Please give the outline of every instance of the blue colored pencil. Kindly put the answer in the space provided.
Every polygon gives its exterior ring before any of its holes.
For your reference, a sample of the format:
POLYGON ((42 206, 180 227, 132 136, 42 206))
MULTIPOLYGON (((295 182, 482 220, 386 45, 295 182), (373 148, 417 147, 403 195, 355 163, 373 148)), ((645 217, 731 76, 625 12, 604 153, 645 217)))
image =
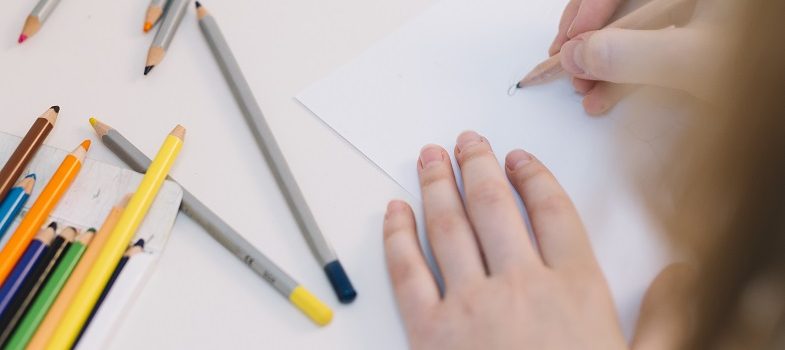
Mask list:
POLYGON ((0 204, 0 240, 18 215, 29 198, 36 180, 35 174, 29 174, 12 188, 0 204))
POLYGON ((55 236, 56 224, 52 223, 47 228, 40 231, 34 240, 30 243, 20 259, 15 265, 9 276, 0 288, 0 315, 6 313, 10 308, 13 297, 16 293, 23 285, 28 276, 34 271, 37 264, 45 254, 55 236))

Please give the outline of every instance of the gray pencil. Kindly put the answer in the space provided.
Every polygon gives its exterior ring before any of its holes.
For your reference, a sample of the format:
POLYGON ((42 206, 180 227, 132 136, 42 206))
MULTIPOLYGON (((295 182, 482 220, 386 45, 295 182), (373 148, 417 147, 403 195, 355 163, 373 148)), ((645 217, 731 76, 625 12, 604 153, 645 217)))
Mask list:
POLYGON ((61 0, 40 0, 33 9, 26 20, 17 43, 21 43, 36 34, 46 20, 53 11, 60 1, 61 0))
MULTIPOLYGON (((269 283, 282 295, 291 301, 316 323, 322 325, 326 324, 329 320, 325 321, 325 311, 330 309, 320 301, 274 263, 183 187, 183 199, 179 210, 194 220, 201 226, 215 239, 246 264, 257 274, 269 283), (323 306, 315 311, 305 309, 295 301, 293 295, 308 294, 314 304, 323 306)), ((90 122, 101 140, 107 147, 133 170, 142 173, 146 171, 152 161, 118 131, 92 117, 90 122)))
POLYGON ((145 66, 144 73, 146 75, 157 65, 162 61, 166 53, 187 10, 187 6, 190 0, 172 0, 168 6, 161 25, 154 38, 149 50, 145 66))
POLYGON ((339 299, 343 303, 348 303, 354 300, 357 294, 331 246, 324 237, 315 220, 280 150, 260 108, 216 22, 201 4, 196 1, 197 15, 200 27, 231 89, 256 140, 259 147, 272 171, 279 186, 311 250, 320 264, 323 268, 339 299))
POLYGON ((143 27, 143 31, 146 33, 150 31, 164 13, 167 1, 165 0, 151 0, 145 15, 145 19, 143 27))

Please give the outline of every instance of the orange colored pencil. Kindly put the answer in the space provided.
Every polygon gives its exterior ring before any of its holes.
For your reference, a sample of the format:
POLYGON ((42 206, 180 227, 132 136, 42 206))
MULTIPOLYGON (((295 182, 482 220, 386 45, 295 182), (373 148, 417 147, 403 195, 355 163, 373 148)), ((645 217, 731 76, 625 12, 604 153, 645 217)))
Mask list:
POLYGON ((118 204, 113 207, 93 239, 66 283, 58 295, 56 300, 49 310, 30 341, 26 346, 26 350, 43 350, 72 300, 90 270, 105 244, 130 199, 130 195, 126 195, 118 204))
POLYGON ((90 145, 90 141, 85 139, 74 151, 67 155, 23 219, 18 227, 0 253, 0 285, 4 283, 13 267, 35 235, 75 178, 79 171, 90 145))

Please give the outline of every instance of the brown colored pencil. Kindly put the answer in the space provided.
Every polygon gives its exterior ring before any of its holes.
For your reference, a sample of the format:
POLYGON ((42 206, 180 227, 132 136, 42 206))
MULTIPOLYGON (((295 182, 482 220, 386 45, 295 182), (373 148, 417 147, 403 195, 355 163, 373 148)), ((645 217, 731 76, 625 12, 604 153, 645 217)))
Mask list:
POLYGON ((35 121, 14 152, 4 166, 0 172, 0 198, 4 198, 8 192, 21 175, 29 162, 33 158, 45 139, 53 128, 60 109, 59 106, 52 106, 40 116, 35 121))
MULTIPOLYGON (((688 9, 692 6, 694 6, 695 0, 654 0, 637 9, 609 24, 604 28, 639 29, 651 29, 661 25, 662 27, 675 24, 683 20, 685 14, 689 13, 688 9)), ((557 53, 536 66, 533 70, 517 83, 517 89, 550 81, 563 71, 561 64, 561 53, 557 53)))

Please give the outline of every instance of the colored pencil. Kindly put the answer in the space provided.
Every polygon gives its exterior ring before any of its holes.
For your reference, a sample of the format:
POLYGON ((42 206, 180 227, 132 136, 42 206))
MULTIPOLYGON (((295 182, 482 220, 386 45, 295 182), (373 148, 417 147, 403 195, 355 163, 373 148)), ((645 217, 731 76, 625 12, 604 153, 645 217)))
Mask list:
POLYGON ((157 65, 162 61, 180 24, 185 13, 186 13, 189 0, 172 0, 171 4, 168 6, 161 25, 154 38, 148 53, 144 71, 145 76, 157 65))
POLYGON ((145 17, 143 28, 144 33, 149 32, 158 21, 164 12, 164 8, 166 4, 166 0, 151 0, 150 4, 146 12, 145 17))
POLYGON ((33 158, 47 136, 54 127, 60 108, 57 106, 52 106, 40 116, 36 120, 23 138, 18 146, 0 171, 0 198, 4 198, 15 182, 19 179, 30 160, 33 158))
POLYGON ((10 190, 0 205, 0 239, 1 239, 23 208, 31 194, 36 180, 35 174, 29 174, 24 178, 14 187, 10 190))
POLYGON ((54 302, 73 271, 76 267, 95 234, 95 229, 90 228, 85 232, 76 237, 42 289, 39 295, 35 297, 33 303, 19 324, 6 345, 6 350, 23 350, 34 334, 37 328, 54 302))
POLYGON ((25 22, 21 33, 18 39, 18 44, 23 42, 37 33, 43 24, 50 15, 54 11, 55 7, 59 4, 60 0, 40 0, 30 13, 25 22))
MULTIPOLYGON (((284 297, 291 300, 308 300, 306 308, 294 303, 297 307, 316 323, 323 326, 329 323, 332 317, 332 311, 326 305, 261 252, 186 189, 183 187, 183 198, 180 211, 194 220, 216 240, 248 266, 259 276, 266 281, 284 297)), ((118 131, 110 126, 91 117, 90 122, 100 139, 110 150, 135 171, 142 173, 146 172, 151 160, 118 131)))
POLYGON ((79 344, 80 340, 90 325, 91 322, 104 301, 106 297, 112 288, 115 282, 130 258, 133 256, 143 252, 145 242, 143 239, 139 239, 138 241, 128 248, 121 258, 111 275, 109 280, 106 284, 98 299, 78 335, 75 343, 79 344))
POLYGON ((10 337, 13 330, 21 319, 23 315, 40 289, 44 284, 59 261, 63 253, 70 245, 76 235, 76 231, 73 227, 68 227, 55 237, 48 249, 41 258, 20 289, 13 298, 10 306, 4 314, 0 315, 0 344, 4 344, 10 337))
POLYGON ((154 261, 154 254, 141 253, 128 260, 113 286, 85 333, 77 344, 76 349, 103 349, 108 348, 107 340, 111 337, 116 326, 127 311, 126 305, 137 297, 139 285, 146 277, 154 261))
POLYGON ((60 322, 66 310, 71 303, 76 294, 106 243, 109 236, 117 224, 130 199, 130 195, 127 195, 116 205, 112 208, 74 270, 47 313, 27 345, 27 350, 39 350, 44 348, 54 332, 55 328, 60 322))
POLYGON ((34 273, 37 265, 41 259, 47 252, 51 243, 54 238, 57 225, 53 222, 48 227, 41 230, 31 242, 17 263, 9 277, 3 284, 0 290, 0 315, 5 315, 7 311, 11 308, 13 298, 19 290, 23 287, 28 276, 34 273))
POLYGON ((185 129, 179 124, 166 138, 150 167, 133 195, 89 273, 70 304, 66 310, 61 322, 56 328, 46 347, 48 349, 69 349, 73 344, 78 334, 113 270, 145 216, 168 174, 182 147, 185 133, 185 129))
POLYGON ((321 231, 306 202, 287 163, 243 74, 216 22, 201 4, 196 1, 197 16, 201 30, 230 87, 242 111, 246 121, 280 188, 299 227, 314 255, 326 274, 340 302, 345 303, 350 303, 356 298, 357 294, 334 251, 321 231))
MULTIPOLYGON (((607 25, 605 28, 640 29, 651 29, 652 26, 660 22, 660 18, 667 15, 671 15, 685 10, 685 7, 693 5, 695 0, 654 0, 644 5, 630 13, 607 25)), ((528 86, 544 83, 552 80, 564 70, 561 64, 561 53, 557 53, 536 66, 533 70, 517 83, 517 88, 522 88, 528 86)))
POLYGON ((72 152, 66 156, 45 187, 23 219, 11 238, 0 253, 0 284, 4 281, 13 267, 14 262, 22 255, 24 249, 32 239, 35 232, 39 229, 77 175, 90 145, 90 140, 85 140, 72 152))

